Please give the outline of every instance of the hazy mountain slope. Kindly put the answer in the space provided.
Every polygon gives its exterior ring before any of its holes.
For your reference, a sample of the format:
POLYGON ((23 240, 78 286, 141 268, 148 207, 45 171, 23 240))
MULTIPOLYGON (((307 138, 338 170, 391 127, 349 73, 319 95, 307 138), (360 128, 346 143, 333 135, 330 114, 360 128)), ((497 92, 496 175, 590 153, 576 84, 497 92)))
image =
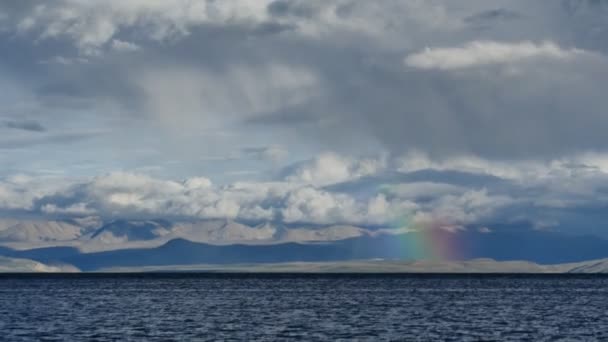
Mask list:
POLYGON ((567 272, 572 273, 608 273, 608 259, 602 259, 598 260, 595 260, 568 265, 570 266, 567 272))
POLYGON ((0 221, 0 225, 5 224, 5 229, 0 231, 0 245, 21 250, 40 248, 68 246, 80 248, 84 252, 92 252, 133 248, 151 248, 158 247, 174 239, 183 239, 191 241, 216 245, 243 244, 273 244, 291 242, 337 241, 371 234, 371 232, 363 228, 345 225, 310 227, 286 227, 282 225, 267 222, 252 226, 228 220, 209 220, 189 222, 169 222, 165 220, 116 220, 102 224, 95 220, 47 221, 15 221, 0 221))
POLYGON ((2 257, 0 255, 0 273, 7 272, 19 272, 17 273, 26 272, 78 272, 79 270, 71 265, 53 266, 46 265, 36 261, 25 259, 21 259, 2 257))
POLYGON ((107 244, 118 244, 133 241, 144 241, 153 240, 163 236, 169 234, 171 230, 171 223, 164 221, 134 221, 118 220, 109 223, 96 230, 88 236, 84 237, 85 240, 107 244))
POLYGON ((370 233, 365 229, 357 227, 345 225, 334 225, 336 226, 331 226, 320 229, 316 228, 313 229, 309 228, 300 228, 284 229, 281 235, 277 239, 278 241, 291 242, 307 242, 336 241, 363 236, 370 233))
POLYGON ((26 221, 19 221, 11 225, 0 231, 0 242, 26 242, 31 243, 57 241, 67 241, 79 238, 84 233, 84 228, 80 226, 67 222, 59 221, 41 221, 30 220, 26 221))
POLYGON ((21 221, 22 220, 16 219, 10 219, 6 218, 4 219, 0 219, 0 231, 6 230, 7 229, 13 226, 21 221))
POLYGON ((367 234, 367 230, 353 226, 339 225, 324 227, 303 228, 295 227, 289 228, 267 222, 255 226, 251 226, 231 221, 201 221, 203 222, 185 223, 177 223, 170 236, 174 238, 182 238, 190 241, 214 244, 233 244, 237 243, 252 244, 269 243, 292 242, 303 242, 334 241, 357 237, 367 234))
POLYGON ((206 221, 182 223, 177 223, 171 234, 172 238, 181 238, 196 242, 223 244, 237 243, 242 242, 253 243, 261 241, 272 241, 275 231, 274 227, 268 224, 252 227, 232 221, 220 220, 215 220, 211 221, 206 221))

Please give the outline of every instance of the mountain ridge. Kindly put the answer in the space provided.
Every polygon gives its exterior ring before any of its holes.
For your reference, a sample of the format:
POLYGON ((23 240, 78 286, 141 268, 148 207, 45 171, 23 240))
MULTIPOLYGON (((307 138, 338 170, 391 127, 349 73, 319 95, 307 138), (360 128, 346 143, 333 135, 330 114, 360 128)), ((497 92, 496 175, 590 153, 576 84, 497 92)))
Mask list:
MULTIPOLYGON (((72 222, 53 221, 9 222, 0 233, 0 256, 32 260, 45 264, 69 264, 86 271, 117 267, 142 267, 178 265, 214 264, 222 265, 252 263, 316 262, 342 262, 378 259, 390 261, 435 260, 454 262, 486 258, 502 262, 522 260, 544 265, 555 264, 567 264, 608 258, 608 240, 592 236, 573 236, 556 232, 531 229, 525 226, 493 226, 494 230, 469 227, 453 230, 431 228, 421 231, 413 231, 402 228, 366 228, 349 225, 305 226, 301 228, 270 222, 249 225, 231 220, 181 221, 152 220, 113 220, 96 227, 91 225, 79 227, 72 222), (25 233, 14 238, 18 229, 24 229, 25 233)), ((604 269, 603 262, 598 264, 584 264, 577 267, 584 272, 604 269)))
POLYGON ((86 252, 91 252, 131 248, 147 248, 158 247, 173 239, 180 238, 195 242, 222 245, 241 243, 246 244, 274 244, 290 242, 306 242, 333 241, 373 234, 372 230, 348 225, 332 225, 313 227, 305 226, 288 228, 282 224, 267 222, 250 225, 227 219, 221 220, 179 221, 172 222, 160 219, 146 220, 127 220, 120 219, 101 223, 98 227, 78 226, 76 221, 35 221, 13 222, 0 232, 0 246, 23 250, 28 249, 66 246, 77 247, 86 252), (70 233, 62 233, 56 227, 71 227, 70 233))

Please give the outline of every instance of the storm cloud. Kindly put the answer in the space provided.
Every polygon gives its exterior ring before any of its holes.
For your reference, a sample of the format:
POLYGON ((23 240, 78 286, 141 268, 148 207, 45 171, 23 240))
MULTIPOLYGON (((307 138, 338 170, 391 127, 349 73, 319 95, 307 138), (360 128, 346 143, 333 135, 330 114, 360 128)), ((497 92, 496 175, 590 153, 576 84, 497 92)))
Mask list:
POLYGON ((0 4, 0 146, 5 210, 24 210, 38 215, 169 216, 322 223, 388 224, 398 211, 423 221, 430 217, 460 224, 520 217, 537 222, 562 222, 557 207, 577 217, 577 208, 601 208, 604 192, 601 183, 606 171, 608 100, 604 93, 608 82, 608 4, 590 0, 531 1, 523 0, 496 1, 400 0, 361 1, 347 0, 124 1, 30 0, 0 4), (63 174, 69 186, 49 191, 35 190, 37 183, 11 183, 14 176, 47 177, 51 170, 63 174), (464 174, 489 176, 480 183, 452 184, 464 174))

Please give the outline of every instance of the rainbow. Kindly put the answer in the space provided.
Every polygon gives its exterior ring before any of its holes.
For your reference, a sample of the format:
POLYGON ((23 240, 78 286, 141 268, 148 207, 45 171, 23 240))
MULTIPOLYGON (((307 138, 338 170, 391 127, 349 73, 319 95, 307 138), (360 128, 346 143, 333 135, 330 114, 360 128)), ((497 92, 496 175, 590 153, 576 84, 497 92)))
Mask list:
POLYGON ((465 252, 464 244, 459 235, 446 229, 450 225, 444 222, 437 221, 430 223, 416 223, 407 216, 401 215, 390 227, 396 229, 407 229, 406 233, 395 235, 395 238, 400 240, 398 244, 392 245, 397 247, 403 260, 432 260, 436 261, 449 260, 464 260, 465 252))

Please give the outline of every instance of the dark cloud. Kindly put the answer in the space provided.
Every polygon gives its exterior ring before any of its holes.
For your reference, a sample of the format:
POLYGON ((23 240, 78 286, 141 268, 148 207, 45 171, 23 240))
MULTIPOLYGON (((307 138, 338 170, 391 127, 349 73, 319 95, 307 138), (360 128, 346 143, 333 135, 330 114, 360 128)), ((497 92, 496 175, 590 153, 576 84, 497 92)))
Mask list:
POLYGON ((307 18, 311 18, 315 16, 318 12, 318 7, 312 2, 308 3, 300 1, 284 0, 276 0, 268 5, 267 10, 270 15, 279 17, 284 16, 293 16, 307 18))
POLYGON ((274 22, 268 22, 258 25, 252 32, 256 35, 278 34, 280 33, 287 32, 295 30, 295 27, 292 25, 283 24, 274 22))
POLYGON ((0 149, 17 149, 26 148, 34 146, 44 145, 67 144, 71 144, 94 138, 95 137, 101 134, 97 132, 90 133, 75 133, 53 134, 28 138, 0 139, 0 149))
POLYGON ((515 20, 523 18, 523 15, 517 12, 502 8, 479 12, 465 18, 464 21, 473 25, 479 25, 481 26, 490 25, 494 23, 499 22, 515 20))
POLYGON ((36 121, 32 120, 10 120, 3 123, 6 128, 21 130, 36 132, 45 132, 46 128, 40 123, 36 121))
POLYGON ((603 0, 562 0, 561 4, 567 13, 572 15, 576 15, 582 13, 588 13, 588 11, 608 11, 608 3, 603 0))
MULTIPOLYGON (((249 146, 285 145, 286 150, 335 150, 364 154, 372 150, 398 155, 411 150, 422 151, 439 160, 465 155, 480 156, 491 161, 552 160, 592 151, 608 151, 606 138, 608 98, 604 94, 608 79, 606 2, 590 0, 543 2, 516 0, 490 3, 483 1, 344 1, 278 0, 255 6, 239 6, 239 2, 202 1, 215 11, 167 15, 170 6, 187 6, 194 2, 150 3, 145 6, 101 6, 84 1, 72 8, 78 15, 68 20, 56 14, 72 2, 19 1, 0 4, 0 12, 8 15, 0 26, 0 71, 26 95, 11 102, 15 107, 32 106, 16 111, 27 113, 33 122, 7 122, 3 127, 40 132, 30 139, 0 138, 0 148, 45 147, 50 156, 55 144, 66 146, 91 138, 89 133, 50 134, 40 123, 54 122, 68 130, 108 128, 110 138, 89 151, 73 151, 97 156, 107 148, 108 163, 114 168, 117 154, 121 160, 135 160, 131 150, 152 145, 175 159, 190 160, 206 154, 215 156, 236 151, 260 160, 268 150, 249 146), (431 56, 426 68, 403 62, 411 55, 423 54, 428 49, 442 52, 431 56), (45 4, 48 10, 36 17, 30 29, 16 26, 31 16, 35 4, 45 4), (112 48, 114 39, 139 46, 136 51, 117 51, 112 48), (208 138, 226 128, 233 130, 231 138, 208 138), (51 24, 60 31, 53 35, 42 35, 51 24), (98 27, 96 19, 107 19, 108 31, 98 27), (471 42, 490 42, 477 48, 471 42)), ((455 181, 453 173, 426 174, 424 182, 455 181)), ((543 192, 526 188, 531 197, 540 197, 543 192)), ((479 188, 476 183, 461 186, 479 188)), ((7 107, 11 99, 2 98, 7 107)))

